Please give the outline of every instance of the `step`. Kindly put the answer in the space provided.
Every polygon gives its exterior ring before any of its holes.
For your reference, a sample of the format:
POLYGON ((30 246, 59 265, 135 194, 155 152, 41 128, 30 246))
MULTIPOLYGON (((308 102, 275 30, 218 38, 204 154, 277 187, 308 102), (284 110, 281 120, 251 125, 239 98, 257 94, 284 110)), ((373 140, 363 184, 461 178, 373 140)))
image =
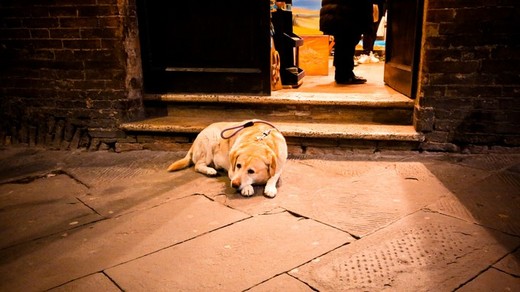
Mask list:
POLYGON ((351 93, 347 94, 329 93, 295 92, 275 91, 269 96, 242 95, 204 94, 146 94, 144 97, 145 102, 182 103, 218 103, 241 104, 270 105, 310 105, 315 106, 320 105, 337 106, 368 107, 389 108, 387 107, 404 108, 413 108, 414 101, 399 93, 351 93))
MULTIPOLYGON (((423 135, 416 132, 412 125, 384 125, 362 124, 324 123, 314 123, 295 121, 279 121, 271 119, 270 121, 283 133, 285 137, 338 139, 355 140, 396 141, 423 142, 423 135)), ((157 133, 176 133, 197 134, 208 125, 217 121, 224 121, 235 122, 239 125, 241 120, 233 117, 226 114, 226 117, 204 116, 183 117, 169 116, 152 118, 141 121, 125 123, 121 125, 121 129, 128 132, 157 133)))
POLYGON ((179 116, 205 115, 218 116, 224 111, 239 120, 250 119, 254 117, 270 120, 275 119, 279 121, 326 122, 333 120, 336 122, 366 124, 411 125, 414 105, 413 101, 401 95, 375 94, 346 94, 308 93, 302 92, 288 93, 274 92, 271 96, 219 95, 186 95, 178 94, 146 95, 145 101, 149 116, 158 116, 162 115, 179 116))
POLYGON ((293 154, 306 153, 308 149, 367 148, 374 150, 382 148, 416 150, 424 139, 423 135, 415 131, 412 125, 413 101, 401 95, 375 94, 352 94, 292 92, 274 92, 271 96, 221 95, 158 94, 145 96, 145 107, 150 117, 145 120, 121 124, 121 129, 138 142, 145 143, 144 149, 179 149, 186 150, 197 134, 211 123, 225 121, 239 123, 244 120, 259 119, 266 120, 274 124, 285 136, 293 154), (180 145, 171 147, 171 143, 180 145))

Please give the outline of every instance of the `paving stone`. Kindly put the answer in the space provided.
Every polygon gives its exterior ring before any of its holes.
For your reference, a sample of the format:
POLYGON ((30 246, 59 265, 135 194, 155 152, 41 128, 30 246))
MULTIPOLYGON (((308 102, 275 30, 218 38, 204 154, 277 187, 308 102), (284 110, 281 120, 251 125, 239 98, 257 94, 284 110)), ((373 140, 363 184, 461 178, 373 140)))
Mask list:
POLYGON ((500 291, 520 291, 520 278, 511 276, 511 275, 501 272, 495 269, 490 269, 479 275, 476 279, 475 279, 465 285, 457 291, 464 292, 477 292, 500 291))
POLYGON ((111 217, 129 213, 149 208, 173 200, 197 194, 201 194, 222 193, 226 187, 227 183, 218 178, 208 177, 202 174, 195 172, 192 168, 173 173, 169 173, 164 171, 160 173, 137 176, 132 178, 108 183, 100 183, 91 189, 88 195, 82 198, 84 202, 104 216, 111 217))
POLYGON ((302 282, 284 273, 284 274, 275 277, 263 283, 246 291, 253 292, 277 292, 281 291, 300 292, 307 292, 314 291, 308 286, 302 282))
POLYGON ((512 166, 520 163, 520 155, 516 154, 504 155, 488 154, 483 155, 460 155, 457 163, 461 165, 464 165, 491 171, 501 170, 512 166))
POLYGON ((107 270, 106 272, 123 290, 145 290, 152 291, 163 290, 198 291, 202 290, 213 291, 217 290, 234 291, 247 289, 284 272, 288 271, 354 239, 343 232, 308 219, 298 218, 285 212, 271 215, 256 216, 175 246, 107 270), (279 248, 285 246, 290 248, 279 248))
POLYGON ((140 177, 148 175, 167 176, 168 172, 166 171, 166 167, 181 156, 177 153, 144 151, 140 151, 120 153, 114 153, 98 151, 86 153, 70 157, 67 163, 66 171, 88 186, 111 185, 128 182, 140 177))
POLYGON ((452 291, 468 281, 519 246, 520 239, 497 232, 457 219, 438 214, 421 211, 405 218, 378 232, 335 250, 290 272, 290 274, 320 291, 376 291, 384 289, 399 291, 452 291))
POLYGON ((169 202, 153 208, 106 220, 87 226, 11 248, 0 251, 0 273, 4 281, 0 281, 0 291, 15 291, 44 290, 59 286, 70 281, 149 254, 163 249, 238 221, 245 219, 247 215, 213 202, 202 196, 191 196, 186 198, 169 202))
POLYGON ((373 164, 373 169, 364 171, 360 176, 352 175, 344 176, 327 172, 308 166, 302 166, 288 169, 286 174, 289 178, 284 184, 283 191, 287 198, 281 203, 282 207, 293 212, 339 228, 359 237, 365 236, 393 222, 406 215, 416 211, 444 196, 451 196, 448 190, 420 163, 412 162, 397 162, 390 164, 373 164))
POLYGON ((275 198, 267 199, 263 196, 264 186, 255 186, 255 195, 246 199, 229 186, 229 180, 224 178, 222 181, 224 188, 219 192, 206 192, 205 194, 210 196, 217 201, 221 203, 251 215, 256 215, 277 212, 290 197, 294 197, 296 194, 305 193, 316 187, 316 183, 309 187, 309 183, 315 182, 317 178, 322 179, 322 177, 330 176, 330 172, 346 176, 352 176, 366 172, 376 167, 381 170, 385 170, 385 166, 377 166, 374 164, 368 166, 356 163, 354 165, 343 163, 331 162, 326 173, 325 171, 327 164, 319 160, 312 159, 303 161, 290 159, 288 160, 278 186, 278 194, 275 198), (312 179, 307 180, 311 175, 312 179), (295 193, 296 188, 298 189, 295 193))
POLYGON ((66 152, 56 152, 55 155, 51 156, 47 152, 36 149, 20 148, 5 148, 0 150, 0 171, 0 184, 21 180, 23 180, 29 177, 42 177, 54 170, 59 169, 62 164, 62 160, 69 154, 66 152))
POLYGON ((491 175, 477 182, 461 186, 455 197, 439 201, 430 206, 431 209, 442 213, 457 217, 500 230, 510 234, 520 235, 520 202, 520 174, 504 171, 491 175))
POLYGON ((111 280, 101 273, 97 273, 77 280, 75 280, 60 287, 49 290, 51 292, 69 292, 67 291, 82 292, 100 291, 107 292, 117 292, 121 291, 111 280))
POLYGON ((428 170, 448 189, 454 194, 457 194, 463 191, 468 187, 484 179, 490 175, 489 171, 486 171, 481 169, 444 162, 435 161, 433 162, 427 162, 423 163, 428 170))
POLYGON ((74 180, 65 175, 50 175, 25 184, 6 184, 0 185, 0 249, 45 236, 62 232, 103 218, 81 202, 78 198, 84 196, 88 189, 74 180))

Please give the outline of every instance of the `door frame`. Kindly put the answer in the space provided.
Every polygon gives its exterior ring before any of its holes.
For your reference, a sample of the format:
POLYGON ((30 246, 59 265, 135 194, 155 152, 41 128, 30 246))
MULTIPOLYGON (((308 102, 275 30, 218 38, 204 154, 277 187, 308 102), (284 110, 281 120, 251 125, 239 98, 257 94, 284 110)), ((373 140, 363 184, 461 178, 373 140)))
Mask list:
POLYGON ((384 81, 386 85, 407 96, 413 99, 416 98, 419 80, 418 81, 421 50, 421 43, 423 24, 423 17, 424 3, 420 0, 391 0, 387 2, 387 24, 386 33, 385 56, 384 81), (398 19, 393 11, 405 11, 412 17, 407 21, 413 21, 413 25, 406 27, 403 33, 410 34, 404 37, 413 37, 412 45, 406 47, 412 50, 410 53, 409 64, 403 62, 399 51, 394 50, 397 44, 399 48, 405 47, 402 43, 393 43, 397 39, 403 41, 403 37, 396 38, 394 31, 407 24, 406 22, 396 22, 403 19, 398 19), (410 7, 416 11, 405 9, 410 7), (416 3, 403 3, 407 1, 416 3))

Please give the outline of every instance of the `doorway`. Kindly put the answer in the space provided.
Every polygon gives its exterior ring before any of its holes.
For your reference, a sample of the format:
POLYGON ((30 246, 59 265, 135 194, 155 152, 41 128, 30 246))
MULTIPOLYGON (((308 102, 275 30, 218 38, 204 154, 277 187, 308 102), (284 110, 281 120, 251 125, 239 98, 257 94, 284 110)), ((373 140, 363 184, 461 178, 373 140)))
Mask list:
MULTIPOLYGON (((284 89, 283 92, 304 92, 327 93, 356 94, 365 94, 368 99, 372 96, 386 95, 390 96, 403 95, 413 99, 417 86, 417 77, 420 47, 420 34, 422 27, 422 0, 393 0, 387 2, 387 12, 379 27, 378 36, 374 50, 380 56, 380 63, 366 63, 358 65, 354 69, 355 74, 363 77, 368 80, 366 84, 358 85, 335 85, 334 80, 334 69, 331 56, 328 61, 328 76, 307 74, 301 87, 294 89, 284 89)), ((295 32, 305 35, 319 35, 319 10, 322 2, 318 0, 293 0, 292 8, 295 21, 295 32)), ((361 43, 356 49, 358 56, 362 48, 361 43)))
MULTIPOLYGON (((150 0, 137 0, 145 92, 150 93, 212 93, 262 95, 271 95, 270 75, 269 8, 268 1, 248 1, 244 4, 227 6, 213 1, 207 1, 195 6, 187 2, 154 2, 150 0)), ((418 42, 422 25, 422 5, 420 0, 392 0, 388 6, 388 16, 385 51, 385 62, 361 65, 354 69, 355 73, 368 79, 367 85, 336 86, 333 81, 333 71, 327 76, 306 76, 303 81, 303 85, 295 89, 284 89, 280 92, 322 92, 347 94, 390 95, 401 93, 414 98, 417 81, 417 67, 420 48, 418 42), (406 18, 396 11, 407 11, 406 18)), ((311 3, 320 6, 322 2, 317 0, 303 1, 293 0, 293 11, 299 3, 311 3)), ((328 70, 334 70, 331 63, 328 70)))

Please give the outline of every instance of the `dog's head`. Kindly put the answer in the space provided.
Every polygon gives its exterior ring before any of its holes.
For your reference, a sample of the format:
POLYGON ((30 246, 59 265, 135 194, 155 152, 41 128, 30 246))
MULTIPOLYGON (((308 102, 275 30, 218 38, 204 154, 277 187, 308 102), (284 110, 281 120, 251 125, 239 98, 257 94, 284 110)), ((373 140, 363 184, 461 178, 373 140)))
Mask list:
POLYGON ((247 148, 240 150, 230 152, 230 168, 228 172, 232 187, 240 191, 244 186, 251 185, 261 185, 266 183, 269 178, 273 176, 276 170, 276 158, 274 152, 268 148, 256 149, 247 148))

